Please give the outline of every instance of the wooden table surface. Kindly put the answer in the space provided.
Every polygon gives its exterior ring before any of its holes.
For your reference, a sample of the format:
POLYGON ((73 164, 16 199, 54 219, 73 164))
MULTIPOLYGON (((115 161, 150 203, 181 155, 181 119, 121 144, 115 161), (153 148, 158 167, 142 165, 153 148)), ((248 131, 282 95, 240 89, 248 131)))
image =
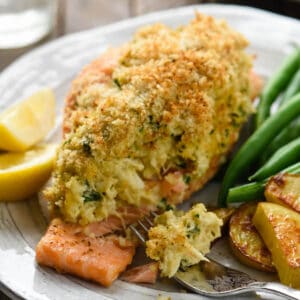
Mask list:
POLYGON ((127 0, 56 0, 58 3, 58 11, 56 25, 52 32, 46 38, 34 45, 16 50, 0 50, 0 71, 21 55, 42 44, 48 41, 63 35, 99 26, 104 25, 149 12, 157 10, 204 2, 200 0, 127 0))
MULTIPOLYGON (((42 44, 52 39, 58 38, 63 35, 103 25, 124 19, 153 11, 186 5, 196 4, 203 2, 217 2, 230 3, 251 4, 275 11, 294 16, 299 18, 300 10, 300 0, 291 0, 237 1, 221 1, 187 0, 98 0, 57 0, 59 7, 56 22, 56 26, 48 37, 36 44, 25 48, 14 50, 0 50, 0 71, 21 55, 42 44)), ((3 300, 11 299, 0 292, 0 299, 3 300)))
POLYGON ((63 35, 90 28, 107 24, 127 18, 132 17, 150 12, 169 8, 206 2, 217 2, 249 5, 271 10, 277 13, 288 15, 300 19, 300 0, 222 0, 218 1, 214 0, 110 0, 52 0, 58 2, 59 10, 57 15, 56 26, 49 36, 35 45, 20 49, 14 50, 4 51, 0 49, 0 71, 21 55, 29 51, 35 47, 48 41, 63 35))

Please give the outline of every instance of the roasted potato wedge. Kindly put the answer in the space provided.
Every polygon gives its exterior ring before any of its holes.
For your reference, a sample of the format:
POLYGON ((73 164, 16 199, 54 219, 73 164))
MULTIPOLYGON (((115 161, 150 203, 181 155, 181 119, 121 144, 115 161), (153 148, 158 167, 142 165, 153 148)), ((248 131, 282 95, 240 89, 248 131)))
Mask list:
POLYGON ((265 196, 267 201, 279 204, 292 209, 300 213, 300 174, 279 174, 270 178, 265 188, 265 196))
POLYGON ((271 253, 274 264, 278 272, 279 278, 282 283, 296 288, 300 288, 300 214, 292 210, 277 204, 271 203, 263 202, 258 204, 253 220, 253 222, 263 239, 271 253))
POLYGON ((229 227, 229 232, 230 244, 234 255, 238 258, 241 263, 259 270, 267 271, 271 272, 275 272, 275 269, 272 263, 271 255, 269 251, 257 231, 252 222, 252 218, 256 210, 257 203, 248 203, 239 207, 232 216, 230 220, 229 227))

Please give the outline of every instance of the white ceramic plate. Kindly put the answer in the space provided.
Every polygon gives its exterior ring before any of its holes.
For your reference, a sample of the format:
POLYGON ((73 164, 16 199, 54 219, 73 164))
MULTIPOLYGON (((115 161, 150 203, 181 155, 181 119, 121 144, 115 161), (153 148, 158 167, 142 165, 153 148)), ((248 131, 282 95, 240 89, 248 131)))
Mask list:
MULTIPOLYGON (((128 40, 134 31, 141 26, 156 22, 162 22, 172 26, 186 24, 194 15, 195 10, 220 18, 224 18, 237 30, 245 34, 251 43, 248 52, 256 54, 255 69, 260 75, 267 77, 276 67, 283 57, 290 49, 292 43, 300 41, 300 22, 292 19, 251 8, 234 6, 214 5, 199 5, 160 12, 143 16, 104 27, 82 32, 59 39, 35 50, 18 60, 3 72, 0 77, 0 111, 9 105, 29 95, 34 91, 44 86, 49 86, 54 89, 59 103, 57 113, 59 123, 64 97, 72 79, 84 65, 97 56, 109 46, 119 45, 128 40)), ((176 286, 169 282, 157 284, 154 289, 150 286, 139 286, 117 281, 109 289, 66 275, 61 275, 50 269, 37 266, 34 257, 34 247, 46 229, 46 222, 40 211, 36 199, 20 203, 0 203, 0 281, 4 290, 15 298, 23 298, 32 300, 61 299, 67 300, 98 299, 155 299, 158 294, 171 296, 173 300, 178 299, 205 299, 199 296, 180 292, 176 286)), ((220 242, 214 253, 217 259, 244 270, 230 255, 226 243, 220 242)), ((216 199, 217 188, 216 184, 210 184, 206 189, 196 196, 202 200, 216 199)), ((261 273, 249 270, 252 275, 260 279, 273 279, 261 273)), ((59 139, 59 124, 50 139, 59 139)), ((252 297, 246 299, 256 299, 252 297)))

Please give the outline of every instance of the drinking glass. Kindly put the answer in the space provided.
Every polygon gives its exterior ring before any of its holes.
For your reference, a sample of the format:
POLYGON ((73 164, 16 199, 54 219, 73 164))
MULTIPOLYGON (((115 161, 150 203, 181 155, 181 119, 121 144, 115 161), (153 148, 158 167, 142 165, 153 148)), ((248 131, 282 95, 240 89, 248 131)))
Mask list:
POLYGON ((57 0, 0 0, 0 49, 14 49, 27 46, 40 40, 50 32, 56 22, 57 6, 57 0))

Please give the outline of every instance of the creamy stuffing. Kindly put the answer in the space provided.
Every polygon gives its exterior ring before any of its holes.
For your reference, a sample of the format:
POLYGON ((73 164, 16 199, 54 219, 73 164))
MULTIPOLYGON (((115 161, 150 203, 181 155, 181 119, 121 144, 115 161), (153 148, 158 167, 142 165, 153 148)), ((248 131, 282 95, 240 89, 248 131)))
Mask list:
POLYGON ((149 239, 146 243, 146 254, 152 259, 158 261, 162 276, 173 277, 179 268, 185 268, 198 263, 203 260, 208 260, 205 256, 210 250, 210 246, 212 241, 221 236, 221 232, 222 220, 217 217, 213 212, 208 212, 203 204, 197 204, 186 213, 170 210, 157 217, 155 221, 155 226, 151 228, 148 234, 149 239))
MULTIPOLYGON (((216 172, 237 139, 240 128, 253 109, 250 97, 249 75, 251 67, 251 57, 244 52, 248 43, 242 35, 234 31, 223 21, 215 20, 211 17, 197 14, 195 19, 185 26, 173 29, 161 24, 150 25, 138 30, 131 41, 119 49, 111 49, 100 59, 94 62, 84 70, 74 82, 66 103, 66 113, 64 123, 65 133, 64 140, 59 149, 54 169, 52 186, 46 190, 45 194, 54 213, 62 216, 66 221, 84 224, 104 219, 109 215, 117 212, 118 208, 130 205, 154 208, 163 201, 172 204, 176 204, 189 197, 192 192, 202 187, 216 172)), ((192 254, 196 261, 199 255, 197 251, 192 254)))

